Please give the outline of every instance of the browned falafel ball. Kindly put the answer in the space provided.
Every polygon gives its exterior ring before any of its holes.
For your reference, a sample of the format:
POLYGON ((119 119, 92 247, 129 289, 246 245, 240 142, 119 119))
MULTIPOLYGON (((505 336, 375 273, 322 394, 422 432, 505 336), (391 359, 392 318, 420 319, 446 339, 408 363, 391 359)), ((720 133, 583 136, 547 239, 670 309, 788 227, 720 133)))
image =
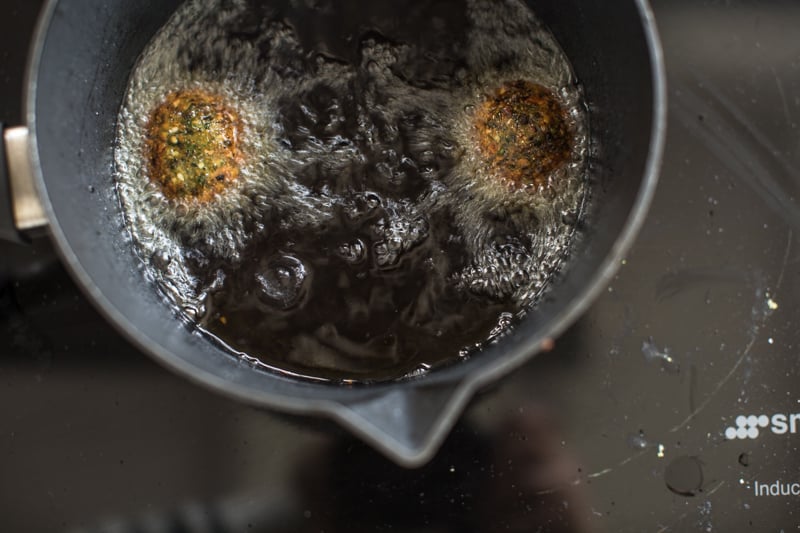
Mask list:
POLYGON ((505 84, 486 97, 476 110, 474 123, 477 130, 477 141, 480 153, 490 167, 492 174, 516 190, 531 185, 537 188, 546 188, 552 185, 550 178, 553 172, 560 168, 570 157, 574 140, 568 124, 566 111, 552 90, 530 81, 516 80, 505 84))
POLYGON ((163 192, 169 199, 185 201, 208 202, 229 187, 239 177, 241 156, 239 143, 242 125, 238 114, 224 102, 220 96, 196 89, 190 89, 169 94, 163 103, 156 108, 150 117, 147 134, 147 144, 150 178, 161 186, 163 192))

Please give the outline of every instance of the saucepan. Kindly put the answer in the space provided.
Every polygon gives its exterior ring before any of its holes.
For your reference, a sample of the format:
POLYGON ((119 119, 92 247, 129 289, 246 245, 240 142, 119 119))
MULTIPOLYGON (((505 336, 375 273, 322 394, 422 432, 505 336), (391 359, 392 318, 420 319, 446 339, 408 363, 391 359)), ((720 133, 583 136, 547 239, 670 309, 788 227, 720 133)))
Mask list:
POLYGON ((0 176, 0 238, 23 241, 30 230, 45 225, 65 265, 103 315, 144 352, 183 376, 221 393, 256 406, 294 414, 330 417, 400 464, 411 467, 426 463, 433 455, 472 396, 548 346, 583 312, 611 278, 641 225, 655 190, 665 134, 666 109, 665 72, 652 13, 645 0, 590 2, 583 0, 529 0, 528 4, 549 27, 570 60, 586 97, 591 134, 598 149, 591 157, 592 208, 583 223, 570 260, 553 280, 547 296, 505 338, 465 361, 440 368, 420 378, 358 386, 344 386, 313 382, 263 370, 232 356, 183 323, 145 277, 126 230, 114 179, 115 125, 130 75, 145 46, 180 5, 180 0, 48 0, 43 11, 28 63, 24 126, 5 129, 0 176))

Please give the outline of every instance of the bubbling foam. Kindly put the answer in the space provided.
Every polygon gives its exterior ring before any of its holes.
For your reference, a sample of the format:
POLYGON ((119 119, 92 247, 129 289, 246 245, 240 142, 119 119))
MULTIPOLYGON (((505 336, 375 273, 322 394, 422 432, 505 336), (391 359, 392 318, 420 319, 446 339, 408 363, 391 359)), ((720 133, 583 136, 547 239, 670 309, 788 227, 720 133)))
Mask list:
POLYGON ((291 1, 191 0, 184 3, 146 49, 134 71, 119 119, 116 156, 118 189, 133 239, 147 266, 147 274, 188 319, 235 352, 275 370, 319 379, 373 381, 416 375, 470 354, 502 334, 535 302, 566 257, 588 193, 585 177, 588 133, 581 93, 558 44, 520 0, 443 0, 404 7, 392 2, 355 2, 359 6, 307 5, 291 1), (240 177, 224 191, 206 203, 172 202, 152 183, 144 157, 148 116, 172 93, 195 89, 219 95, 242 121, 240 177), (550 177, 558 186, 550 190, 510 189, 498 181, 478 150, 474 121, 476 107, 498 87, 514 80, 529 80, 553 91, 563 105, 574 140, 568 161, 550 177))

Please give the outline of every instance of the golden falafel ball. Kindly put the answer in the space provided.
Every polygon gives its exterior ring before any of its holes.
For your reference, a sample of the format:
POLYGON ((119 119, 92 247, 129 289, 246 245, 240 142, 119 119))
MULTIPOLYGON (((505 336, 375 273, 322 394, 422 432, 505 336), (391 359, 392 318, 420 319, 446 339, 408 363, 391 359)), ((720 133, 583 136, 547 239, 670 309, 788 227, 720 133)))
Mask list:
POLYGON ((550 178, 553 172, 561 167, 570 157, 574 140, 568 124, 566 111, 553 92, 541 85, 529 81, 517 80, 505 84, 486 97, 476 110, 474 123, 477 131, 477 142, 479 150, 494 175, 513 189, 519 189, 529 186, 544 188, 551 186, 550 178))
POLYGON ((148 125, 147 144, 150 178, 161 186, 162 191, 169 199, 204 203, 209 201, 229 187, 239 177, 241 157, 239 142, 242 126, 239 116, 234 110, 227 106, 220 96, 194 89, 170 93, 163 103, 153 111, 148 125))

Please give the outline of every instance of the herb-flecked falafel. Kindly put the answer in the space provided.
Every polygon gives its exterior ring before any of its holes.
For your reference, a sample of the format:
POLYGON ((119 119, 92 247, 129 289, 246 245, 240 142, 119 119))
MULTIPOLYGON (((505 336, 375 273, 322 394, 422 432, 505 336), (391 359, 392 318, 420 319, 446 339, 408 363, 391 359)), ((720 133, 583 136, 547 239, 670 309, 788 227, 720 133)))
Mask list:
POLYGON ((551 185, 550 178, 551 174, 569 160, 573 144, 573 135, 569 128, 565 109, 551 90, 541 85, 529 81, 517 80, 505 84, 486 97, 476 110, 474 124, 477 131, 477 143, 481 154, 496 177, 515 189, 531 186, 538 188, 546 188, 551 185))
POLYGON ((172 93, 153 111, 148 126, 147 145, 150 178, 161 186, 162 191, 169 199, 183 201, 191 200, 202 203, 209 201, 229 187, 239 177, 241 157, 239 142, 241 135, 241 121, 237 113, 225 104, 220 96, 194 89, 172 93))

